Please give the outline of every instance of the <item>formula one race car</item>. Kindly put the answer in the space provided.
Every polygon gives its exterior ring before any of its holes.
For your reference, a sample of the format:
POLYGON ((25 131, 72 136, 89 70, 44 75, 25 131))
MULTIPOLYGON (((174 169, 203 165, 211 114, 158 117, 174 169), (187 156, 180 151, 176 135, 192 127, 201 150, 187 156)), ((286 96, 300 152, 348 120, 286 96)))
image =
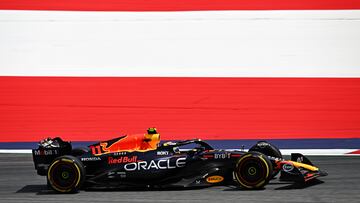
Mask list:
POLYGON ((218 185, 235 185, 245 189, 258 189, 263 187, 280 172, 280 181, 291 181, 304 184, 310 180, 327 174, 312 164, 307 158, 300 154, 292 154, 291 160, 284 160, 279 150, 268 142, 260 141, 247 152, 243 150, 228 150, 214 149, 207 143, 198 139, 158 144, 160 140, 159 135, 153 127, 147 134, 138 136, 134 135, 127 135, 107 141, 97 143, 85 148, 72 149, 71 142, 66 142, 59 138, 41 140, 38 149, 32 150, 35 167, 39 175, 47 176, 48 186, 60 193, 70 193, 75 192, 82 188, 114 188, 145 187, 149 188, 194 187, 204 187, 218 185))

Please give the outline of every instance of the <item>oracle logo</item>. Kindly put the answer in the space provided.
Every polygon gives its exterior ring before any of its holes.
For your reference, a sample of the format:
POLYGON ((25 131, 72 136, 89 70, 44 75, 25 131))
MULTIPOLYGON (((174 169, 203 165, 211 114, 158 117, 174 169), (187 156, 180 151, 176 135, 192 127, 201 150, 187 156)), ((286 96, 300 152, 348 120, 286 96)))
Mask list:
POLYGON ((155 169, 156 170, 172 169, 184 167, 186 164, 186 158, 184 157, 180 158, 177 158, 175 161, 171 162, 171 159, 152 160, 149 162, 145 161, 141 161, 132 163, 129 163, 124 165, 124 169, 127 171, 147 170, 155 169))

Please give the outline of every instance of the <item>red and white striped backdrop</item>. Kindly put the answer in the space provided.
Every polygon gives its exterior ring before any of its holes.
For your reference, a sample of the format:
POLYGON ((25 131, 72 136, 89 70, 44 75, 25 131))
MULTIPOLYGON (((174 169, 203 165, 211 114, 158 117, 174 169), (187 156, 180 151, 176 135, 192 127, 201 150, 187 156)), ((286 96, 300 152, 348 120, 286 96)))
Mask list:
POLYGON ((157 126, 165 139, 186 139, 196 137, 207 139, 294 139, 317 138, 360 138, 360 9, 360 1, 350 0, 309 0, 294 1, 230 0, 172 1, 158 0, 146 1, 102 0, 42 1, 28 0, 0 1, 0 84, 0 142, 36 141, 47 136, 60 136, 72 140, 92 140, 107 139, 122 133, 133 132, 137 133, 150 126, 157 126), (148 11, 144 12, 126 12, 122 11, 148 11))
POLYGON ((0 9, 15 10, 63 10, 67 11, 71 10, 78 11, 176 11, 227 10, 316 10, 337 9, 360 9, 360 2, 357 0, 180 0, 182 1, 174 0, 110 0, 29 0, 0 0, 0 9))

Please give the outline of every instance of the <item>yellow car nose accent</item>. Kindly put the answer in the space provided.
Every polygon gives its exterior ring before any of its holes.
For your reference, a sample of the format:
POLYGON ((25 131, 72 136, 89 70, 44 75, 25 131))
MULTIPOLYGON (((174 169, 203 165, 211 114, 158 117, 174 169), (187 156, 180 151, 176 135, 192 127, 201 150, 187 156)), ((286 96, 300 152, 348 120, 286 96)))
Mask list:
POLYGON ((296 167, 301 167, 307 169, 311 171, 317 171, 320 169, 318 168, 317 167, 306 164, 293 161, 289 161, 296 167))

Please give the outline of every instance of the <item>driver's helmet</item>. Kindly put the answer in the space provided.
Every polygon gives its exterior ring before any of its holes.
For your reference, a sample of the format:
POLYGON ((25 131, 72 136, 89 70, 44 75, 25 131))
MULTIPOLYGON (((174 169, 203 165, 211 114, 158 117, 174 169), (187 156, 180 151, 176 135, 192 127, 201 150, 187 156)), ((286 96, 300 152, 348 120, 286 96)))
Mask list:
POLYGON ((145 139, 155 140, 159 140, 160 138, 160 136, 156 129, 157 128, 152 127, 154 128, 148 128, 147 130, 147 134, 145 134, 145 139))
POLYGON ((156 128, 148 128, 147 132, 144 136, 145 139, 143 140, 149 145, 147 146, 151 149, 156 149, 160 141, 160 135, 157 131, 156 128))
POLYGON ((156 128, 154 127, 150 128, 148 128, 147 131, 148 134, 158 134, 156 128))

